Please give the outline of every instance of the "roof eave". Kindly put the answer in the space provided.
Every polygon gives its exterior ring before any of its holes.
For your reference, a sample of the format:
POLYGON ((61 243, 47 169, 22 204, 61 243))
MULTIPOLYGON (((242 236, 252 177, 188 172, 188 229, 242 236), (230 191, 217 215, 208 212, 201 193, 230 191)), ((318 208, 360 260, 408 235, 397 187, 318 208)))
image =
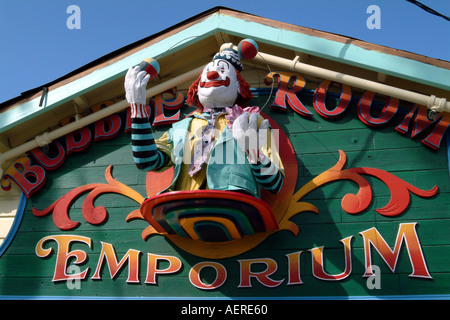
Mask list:
POLYGON ((87 92, 123 76, 129 67, 148 57, 161 57, 178 51, 216 33, 223 33, 245 38, 252 38, 258 42, 264 43, 354 66, 401 78, 450 91, 450 63, 368 43, 347 37, 279 22, 222 7, 215 7, 156 34, 124 47, 94 61, 48 84, 24 93, 25 97, 20 97, 0 105, 4 111, 0 115, 0 133, 10 128, 50 110, 87 92), (40 107, 42 87, 49 87, 49 92, 40 107))

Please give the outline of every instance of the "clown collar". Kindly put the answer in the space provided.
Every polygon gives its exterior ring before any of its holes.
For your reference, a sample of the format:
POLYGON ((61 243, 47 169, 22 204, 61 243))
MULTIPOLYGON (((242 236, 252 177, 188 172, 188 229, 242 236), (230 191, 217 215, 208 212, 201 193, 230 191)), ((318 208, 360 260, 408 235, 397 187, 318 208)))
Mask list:
POLYGON ((195 111, 192 115, 197 118, 200 118, 205 120, 214 122, 217 117, 222 114, 226 114, 225 117, 228 121, 227 125, 231 130, 234 120, 242 114, 246 112, 251 113, 260 113, 259 107, 255 106, 247 107, 243 108, 237 105, 232 106, 234 107, 227 107, 223 108, 218 111, 210 108, 204 107, 202 113, 195 111))

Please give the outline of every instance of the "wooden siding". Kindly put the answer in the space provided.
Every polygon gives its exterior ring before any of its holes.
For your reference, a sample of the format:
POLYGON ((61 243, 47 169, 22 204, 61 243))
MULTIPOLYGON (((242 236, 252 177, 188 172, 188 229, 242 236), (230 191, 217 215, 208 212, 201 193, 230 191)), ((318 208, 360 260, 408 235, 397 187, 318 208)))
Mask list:
MULTIPOLYGON (((287 231, 276 233, 252 250, 239 256, 218 261, 227 268, 227 282, 218 289, 211 291, 199 290, 189 283, 188 274, 192 266, 207 259, 195 257, 178 249, 162 236, 154 236, 144 242, 140 232, 149 225, 143 220, 125 221, 126 215, 139 207, 136 202, 120 195, 110 194, 101 195, 94 204, 106 206, 108 217, 104 225, 92 226, 83 219, 81 211, 83 196, 74 202, 70 212, 70 219, 82 222, 77 228, 66 233, 55 227, 51 215, 36 218, 31 211, 32 207, 43 209, 74 188, 89 183, 105 182, 104 171, 108 165, 113 164, 113 175, 115 179, 145 195, 145 173, 138 171, 133 163, 129 133, 121 133, 112 140, 94 142, 83 152, 71 154, 57 171, 49 172, 45 187, 28 200, 23 219, 14 241, 0 259, 0 296, 13 295, 17 296, 132 297, 315 297, 441 295, 450 293, 450 187, 446 146, 437 151, 430 150, 418 141, 402 136, 394 130, 397 119, 384 128, 369 128, 357 119, 355 102, 340 119, 324 120, 312 109, 311 96, 306 95, 301 98, 306 107, 314 113, 313 119, 304 119, 292 111, 282 112, 266 107, 265 112, 276 121, 288 135, 295 149, 299 168, 299 173, 296 190, 322 172, 335 165, 339 157, 338 150, 343 150, 347 155, 347 167, 372 167, 385 170, 420 188, 429 189, 436 184, 441 188, 438 195, 428 200, 412 195, 410 206, 401 216, 391 218, 378 215, 374 209, 385 205, 389 200, 389 192, 384 184, 375 178, 367 177, 374 191, 373 203, 364 213, 349 216, 339 205, 344 194, 357 191, 355 185, 348 181, 330 183, 308 194, 304 200, 318 207, 320 213, 302 213, 291 219, 299 226, 300 231, 297 237, 287 231), (432 279, 410 278, 411 266, 406 250, 402 249, 394 273, 375 251, 371 257, 381 270, 381 289, 368 289, 365 278, 363 241, 359 232, 375 227, 392 248, 400 224, 406 222, 418 222, 417 231, 432 279), (93 240, 92 249, 77 243, 71 249, 83 249, 88 255, 88 260, 80 265, 81 269, 90 268, 87 278, 81 282, 81 289, 69 290, 65 282, 52 283, 56 258, 55 251, 48 258, 39 258, 35 253, 36 243, 44 237, 57 234, 74 234, 89 237, 93 240), (102 270, 102 280, 92 280, 101 248, 101 241, 112 244, 119 261, 130 248, 141 251, 139 284, 126 284, 127 266, 112 280, 105 265, 102 270), (277 262, 279 268, 271 277, 278 280, 285 279, 277 288, 267 288, 253 279, 251 288, 239 288, 239 259, 263 258, 271 258, 277 262), (312 275, 310 248, 325 246, 325 270, 330 274, 343 272, 344 262, 342 244, 338 241, 352 235, 352 273, 347 279, 335 282, 319 280, 312 275), (172 275, 159 275, 157 285, 144 284, 147 265, 147 253, 176 256, 183 262, 182 270, 172 275), (288 286, 286 254, 302 251, 300 266, 303 284, 288 286)), ((166 130, 168 126, 155 128, 156 137, 166 130)), ((253 104, 264 104, 267 97, 259 97, 253 104)), ((49 242, 46 247, 57 249, 55 242, 49 242)))
POLYGON ((6 191, 0 190, 0 247, 3 242, 8 234, 13 223, 15 218, 19 202, 20 196, 19 191, 15 190, 6 191))

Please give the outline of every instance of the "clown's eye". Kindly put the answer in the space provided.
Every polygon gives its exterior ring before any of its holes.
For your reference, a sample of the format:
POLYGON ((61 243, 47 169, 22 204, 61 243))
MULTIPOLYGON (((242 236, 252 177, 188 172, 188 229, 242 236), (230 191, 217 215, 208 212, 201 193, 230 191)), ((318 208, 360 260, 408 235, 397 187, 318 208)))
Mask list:
POLYGON ((220 69, 221 73, 223 71, 229 70, 229 66, 227 61, 222 60, 218 60, 218 64, 217 64, 220 69))

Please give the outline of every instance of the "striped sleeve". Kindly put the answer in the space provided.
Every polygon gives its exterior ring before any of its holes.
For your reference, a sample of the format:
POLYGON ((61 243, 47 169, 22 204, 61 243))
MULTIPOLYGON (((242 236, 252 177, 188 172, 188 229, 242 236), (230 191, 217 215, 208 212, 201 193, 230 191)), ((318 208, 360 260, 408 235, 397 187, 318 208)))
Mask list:
POLYGON ((169 160, 166 154, 157 149, 150 124, 147 118, 132 118, 132 128, 131 132, 132 146, 133 158, 137 168, 146 171, 158 170, 164 167, 169 160))
POLYGON ((284 176, 281 172, 273 163, 267 156, 263 156, 261 161, 260 159, 256 164, 250 164, 251 167, 256 180, 262 187, 268 190, 272 193, 277 193, 281 190, 284 180, 284 176))

